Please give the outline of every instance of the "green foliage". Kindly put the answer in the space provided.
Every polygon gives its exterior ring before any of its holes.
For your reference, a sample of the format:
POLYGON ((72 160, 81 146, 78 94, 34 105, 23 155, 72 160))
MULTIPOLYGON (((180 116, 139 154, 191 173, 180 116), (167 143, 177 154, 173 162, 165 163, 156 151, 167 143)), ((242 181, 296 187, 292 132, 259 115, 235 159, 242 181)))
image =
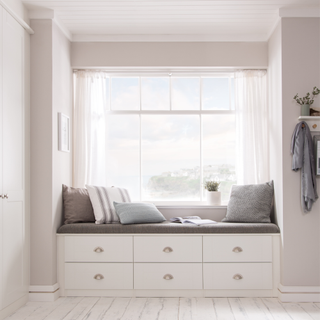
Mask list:
POLYGON ((300 98, 299 99, 298 94, 295 95, 293 99, 300 105, 306 105, 304 104, 312 105, 314 101, 315 96, 319 95, 320 94, 320 90, 316 87, 314 87, 312 91, 312 95, 310 95, 309 91, 304 97, 300 98))
POLYGON ((220 183, 221 182, 214 181, 214 180, 212 181, 205 181, 204 184, 204 188, 209 191, 218 191, 220 183))

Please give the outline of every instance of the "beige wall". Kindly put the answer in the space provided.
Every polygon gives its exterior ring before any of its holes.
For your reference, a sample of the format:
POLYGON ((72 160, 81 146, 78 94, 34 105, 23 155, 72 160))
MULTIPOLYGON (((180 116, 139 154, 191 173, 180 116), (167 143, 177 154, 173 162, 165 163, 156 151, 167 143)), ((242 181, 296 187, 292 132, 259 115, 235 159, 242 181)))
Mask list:
POLYGON ((72 43, 71 62, 73 67, 134 67, 144 66, 159 67, 171 67, 169 66, 183 67, 266 67, 268 62, 268 50, 266 42, 209 42, 185 43, 183 42, 171 43, 160 42, 150 43, 129 42, 125 43, 113 42, 95 43, 86 43, 77 42, 72 43))
POLYGON ((269 136, 270 158, 270 177, 274 182, 275 193, 274 202, 275 215, 276 221, 282 231, 283 229, 283 182, 282 151, 283 147, 282 142, 282 122, 283 118, 282 113, 282 61, 281 39, 282 41, 281 32, 281 23, 279 23, 268 42, 268 57, 269 61, 268 66, 268 76, 269 98, 269 130, 270 138, 269 136))
MULTIPOLYGON (((300 116, 300 107, 294 102, 293 97, 297 92, 302 97, 315 86, 320 87, 320 18, 283 18, 271 37, 269 41, 269 68, 270 120, 271 176, 275 181, 277 218, 282 235, 281 266, 281 284, 285 286, 320 286, 320 199, 315 203, 311 212, 305 214, 301 208, 301 183, 300 172, 291 171, 292 156, 290 152, 291 136, 300 116)), ((320 106, 320 99, 316 98, 314 106, 320 106)), ((318 176, 317 181, 318 190, 320 190, 320 179, 318 176)))
MULTIPOLYGON (((282 23, 282 114, 283 119, 282 124, 283 156, 282 160, 283 170, 283 268, 282 284, 286 286, 320 286, 320 199, 315 203, 311 213, 303 214, 300 203, 300 173, 291 171, 291 159, 290 148, 291 136, 300 114, 300 109, 293 99, 294 94, 304 95, 315 86, 320 87, 319 69, 320 65, 320 18, 283 18, 282 23)), ((320 97, 315 100, 315 106, 320 106, 320 97)), ((320 176, 317 180, 318 189, 320 192, 320 176)))
POLYGON ((70 43, 60 31, 52 20, 31 20, 31 26, 35 32, 31 37, 31 285, 52 285, 57 282, 56 267, 56 231, 62 217, 61 183, 71 185, 71 153, 65 153, 58 151, 57 130, 57 112, 63 112, 71 117, 72 104, 71 100, 72 94, 70 60, 70 43))

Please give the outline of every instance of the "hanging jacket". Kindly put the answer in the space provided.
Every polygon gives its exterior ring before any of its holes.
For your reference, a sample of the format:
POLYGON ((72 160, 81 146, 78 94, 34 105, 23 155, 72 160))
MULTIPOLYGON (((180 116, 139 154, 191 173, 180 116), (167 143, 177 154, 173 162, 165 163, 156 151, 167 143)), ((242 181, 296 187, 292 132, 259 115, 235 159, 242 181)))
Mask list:
POLYGON ((311 133, 309 128, 306 122, 302 121, 296 125, 295 129, 292 136, 291 147, 291 153, 293 154, 292 163, 292 170, 297 171, 301 168, 301 198, 303 211, 307 212, 311 211, 313 203, 317 200, 318 196, 317 191, 317 185, 315 169, 315 162, 313 150, 313 146, 311 133))

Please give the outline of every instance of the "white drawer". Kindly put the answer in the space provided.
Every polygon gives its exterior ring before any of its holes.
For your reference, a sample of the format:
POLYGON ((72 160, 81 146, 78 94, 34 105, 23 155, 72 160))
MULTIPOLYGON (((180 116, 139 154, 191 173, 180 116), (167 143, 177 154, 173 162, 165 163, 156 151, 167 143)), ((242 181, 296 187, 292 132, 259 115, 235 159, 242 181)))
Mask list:
POLYGON ((65 261, 68 262, 133 262, 133 253, 132 236, 65 236, 65 261))
POLYGON ((203 271, 204 273, 204 289, 272 289, 272 263, 204 263, 203 271))
POLYGON ((137 289, 202 289, 202 263, 134 263, 134 288, 137 289))
POLYGON ((136 236, 134 238, 134 261, 137 262, 202 262, 202 236, 136 236))
POLYGON ((272 236, 241 236, 237 235, 233 236, 230 235, 226 236, 203 236, 203 261, 206 262, 272 262, 272 236))
POLYGON ((133 289, 133 263, 65 263, 65 288, 68 289, 133 289))

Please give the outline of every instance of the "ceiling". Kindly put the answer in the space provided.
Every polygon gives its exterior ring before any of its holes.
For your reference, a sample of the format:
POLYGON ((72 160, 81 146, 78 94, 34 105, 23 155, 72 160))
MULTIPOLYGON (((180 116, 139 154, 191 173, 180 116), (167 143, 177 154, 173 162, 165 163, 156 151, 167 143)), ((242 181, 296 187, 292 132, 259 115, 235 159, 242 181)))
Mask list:
POLYGON ((285 8, 297 11, 302 6, 319 15, 319 0, 223 0, 144 0, 102 0, 98 1, 76 0, 22 0, 32 15, 29 16, 38 18, 45 13, 54 11, 54 16, 66 30, 74 41, 85 41, 91 39, 110 41, 249 41, 266 41, 279 19, 279 8, 285 8))

